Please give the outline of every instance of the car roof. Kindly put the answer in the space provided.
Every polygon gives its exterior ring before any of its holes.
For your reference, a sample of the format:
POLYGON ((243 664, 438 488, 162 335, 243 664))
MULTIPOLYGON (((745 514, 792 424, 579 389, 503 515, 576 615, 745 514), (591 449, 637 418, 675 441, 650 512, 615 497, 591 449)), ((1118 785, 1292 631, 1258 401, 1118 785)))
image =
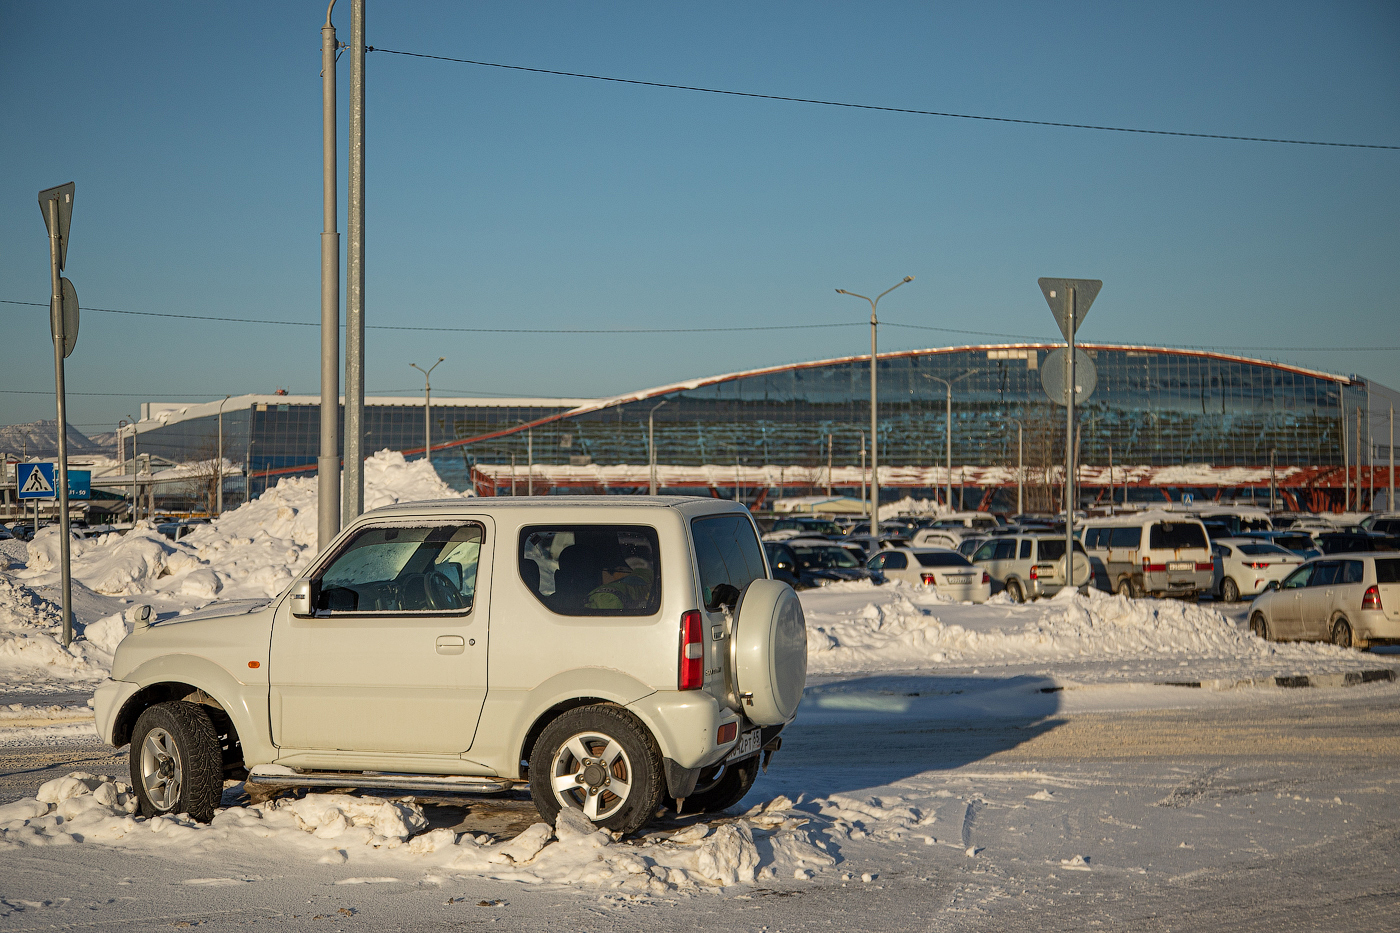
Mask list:
POLYGON ((735 512, 748 515, 750 511, 740 503, 709 497, 686 496, 512 496, 508 497, 469 497, 401 502, 380 507, 364 513, 360 518, 409 513, 530 510, 637 509, 645 510, 674 509, 687 514, 715 514, 735 512))

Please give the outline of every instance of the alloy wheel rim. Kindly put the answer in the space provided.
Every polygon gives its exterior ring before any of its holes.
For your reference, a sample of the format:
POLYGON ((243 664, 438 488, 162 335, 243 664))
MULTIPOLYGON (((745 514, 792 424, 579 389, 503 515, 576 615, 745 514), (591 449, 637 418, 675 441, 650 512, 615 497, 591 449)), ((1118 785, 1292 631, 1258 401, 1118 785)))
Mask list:
POLYGON ((157 809, 167 811, 175 807, 179 799, 183 783, 183 771, 177 744, 169 732, 159 727, 150 730, 142 743, 140 754, 141 776, 144 789, 148 798, 157 809))
POLYGON ((556 800, 562 806, 581 810, 589 819, 596 822, 606 819, 619 811, 631 796, 634 780, 630 758, 617 740, 600 732, 580 732, 568 738, 555 753, 550 770, 551 787, 556 800))

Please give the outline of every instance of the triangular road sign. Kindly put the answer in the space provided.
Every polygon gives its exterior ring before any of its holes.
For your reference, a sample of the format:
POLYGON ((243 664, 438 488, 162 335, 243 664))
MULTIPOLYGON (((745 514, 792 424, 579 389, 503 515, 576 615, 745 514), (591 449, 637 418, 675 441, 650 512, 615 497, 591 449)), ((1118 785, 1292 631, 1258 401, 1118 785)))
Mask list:
POLYGON ((42 469, 36 467, 31 470, 28 477, 20 488, 20 493, 30 496, 52 496, 54 489, 42 469))
POLYGON ((38 196, 39 205, 47 228, 49 224, 49 214, 47 202, 51 200, 58 200, 59 240, 59 270, 65 267, 75 188, 75 183, 70 183, 41 191, 38 196))
POLYGON ((1059 326, 1067 341, 1083 321, 1103 284, 1101 280, 1088 280, 1044 277, 1037 280, 1059 326), (1071 289, 1075 291, 1075 319, 1072 329, 1069 319, 1068 296, 1071 289))

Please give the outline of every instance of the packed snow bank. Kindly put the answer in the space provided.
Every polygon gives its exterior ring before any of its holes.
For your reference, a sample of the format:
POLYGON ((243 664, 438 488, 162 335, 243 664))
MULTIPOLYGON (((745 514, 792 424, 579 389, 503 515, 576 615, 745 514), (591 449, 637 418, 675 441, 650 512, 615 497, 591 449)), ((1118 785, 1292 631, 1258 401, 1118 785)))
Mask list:
POLYGON ((12 683, 27 683, 58 680, 97 682, 107 675, 118 640, 117 628, 123 637, 127 627, 120 613, 115 621, 88 627, 97 629, 93 641, 81 638, 85 628, 78 622, 74 626, 75 640, 66 649, 62 644, 61 609, 51 601, 0 574, 0 680, 12 683))
POLYGON ((816 673, 909 670, 944 665, 997 664, 1134 659, 1228 659, 1242 661, 1361 659, 1359 653, 1318 644, 1281 644, 1266 642, 1241 629, 1214 608, 1175 600, 1133 599, 1092 590, 1086 596, 1065 590, 1052 599, 1021 605, 998 599, 984 606, 960 606, 925 589, 904 584, 876 588, 867 583, 854 583, 801 594, 808 625, 809 672, 816 673))
POLYGON ((595 826, 576 810, 563 810, 553 826, 538 822, 508 841, 443 829, 427 831, 428 822, 417 802, 340 794, 315 794, 218 809, 209 825, 196 823, 181 815, 144 819, 136 815, 137 804, 131 787, 110 777, 76 772, 41 785, 37 795, 0 807, 0 847, 23 848, 94 843, 185 858, 202 855, 219 857, 278 846, 307 860, 327 864, 358 862, 409 871, 428 869, 515 882, 589 886, 652 894, 719 888, 778 877, 808 878, 837 862, 821 832, 828 820, 796 809, 786 796, 752 808, 743 818, 692 825, 672 835, 624 841, 595 826))
MULTIPOLYGON (((73 577, 97 593, 109 596, 166 595, 196 604, 217 599, 270 597, 280 593, 315 552, 317 529, 317 482, 316 478, 285 478, 274 488, 176 542, 163 537, 150 522, 142 522, 124 535, 111 534, 70 543, 73 577)), ((385 450, 365 461, 365 504, 367 510, 404 501, 463 497, 444 483, 426 460, 406 461, 401 453, 385 450)), ((28 566, 14 575, 32 587, 57 582, 60 540, 56 527, 42 530, 30 544, 28 566)))

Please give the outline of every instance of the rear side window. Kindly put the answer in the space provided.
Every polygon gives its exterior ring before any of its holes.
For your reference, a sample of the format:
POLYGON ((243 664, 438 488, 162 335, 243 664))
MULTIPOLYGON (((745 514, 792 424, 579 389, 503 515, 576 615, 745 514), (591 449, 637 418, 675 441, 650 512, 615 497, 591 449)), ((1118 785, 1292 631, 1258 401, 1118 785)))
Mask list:
POLYGON ((896 570, 907 569, 908 563, 907 557, 903 552, 891 551, 883 555, 884 560, 881 566, 882 569, 896 570))
POLYGON ((524 527, 520 532, 518 562, 521 579, 538 600, 555 613, 572 616, 647 616, 659 611, 661 590, 658 535, 650 526, 616 525, 552 525, 524 527))
POLYGON ((1340 582, 1347 584, 1358 584, 1363 581, 1364 571, 1364 565, 1362 561, 1345 561, 1343 570, 1340 582))
POLYGON ((971 563, 961 555, 954 552, 916 552, 915 556, 921 566, 926 567, 971 567, 971 563))
POLYGON ((1020 541, 1019 552, 1019 559, 1031 559, 1033 543, 1030 539, 1024 539, 1020 541))
POLYGON ((1131 549, 1139 547, 1141 542, 1141 527, 1119 527, 1113 529, 1110 537, 1109 546, 1113 548, 1126 548, 1131 549))
MULTIPOLYGON (((721 584, 728 584, 741 593, 752 580, 766 577, 761 548, 750 521, 744 516, 736 513, 695 519, 692 523, 692 533, 699 567, 702 596, 707 609, 715 610, 720 605, 712 591, 721 584)), ((800 560, 805 549, 797 549, 793 552, 800 560)))
POLYGON ((1104 529, 1094 528, 1089 528, 1084 532, 1083 539, 1084 546, 1088 549, 1092 550, 1105 547, 1107 543, 1103 536, 1104 529))
POLYGON ((1400 559, 1376 559, 1375 563, 1377 584, 1393 584, 1400 583, 1400 559))
POLYGON ((1314 565, 1313 574, 1308 585, 1312 587, 1333 585, 1338 583, 1342 567, 1340 561, 1323 561, 1314 565))
POLYGON ((1193 548, 1204 549, 1208 547, 1204 532, 1198 523, 1173 523, 1163 522, 1151 525, 1148 545, 1153 549, 1164 549, 1168 550, 1193 548))

